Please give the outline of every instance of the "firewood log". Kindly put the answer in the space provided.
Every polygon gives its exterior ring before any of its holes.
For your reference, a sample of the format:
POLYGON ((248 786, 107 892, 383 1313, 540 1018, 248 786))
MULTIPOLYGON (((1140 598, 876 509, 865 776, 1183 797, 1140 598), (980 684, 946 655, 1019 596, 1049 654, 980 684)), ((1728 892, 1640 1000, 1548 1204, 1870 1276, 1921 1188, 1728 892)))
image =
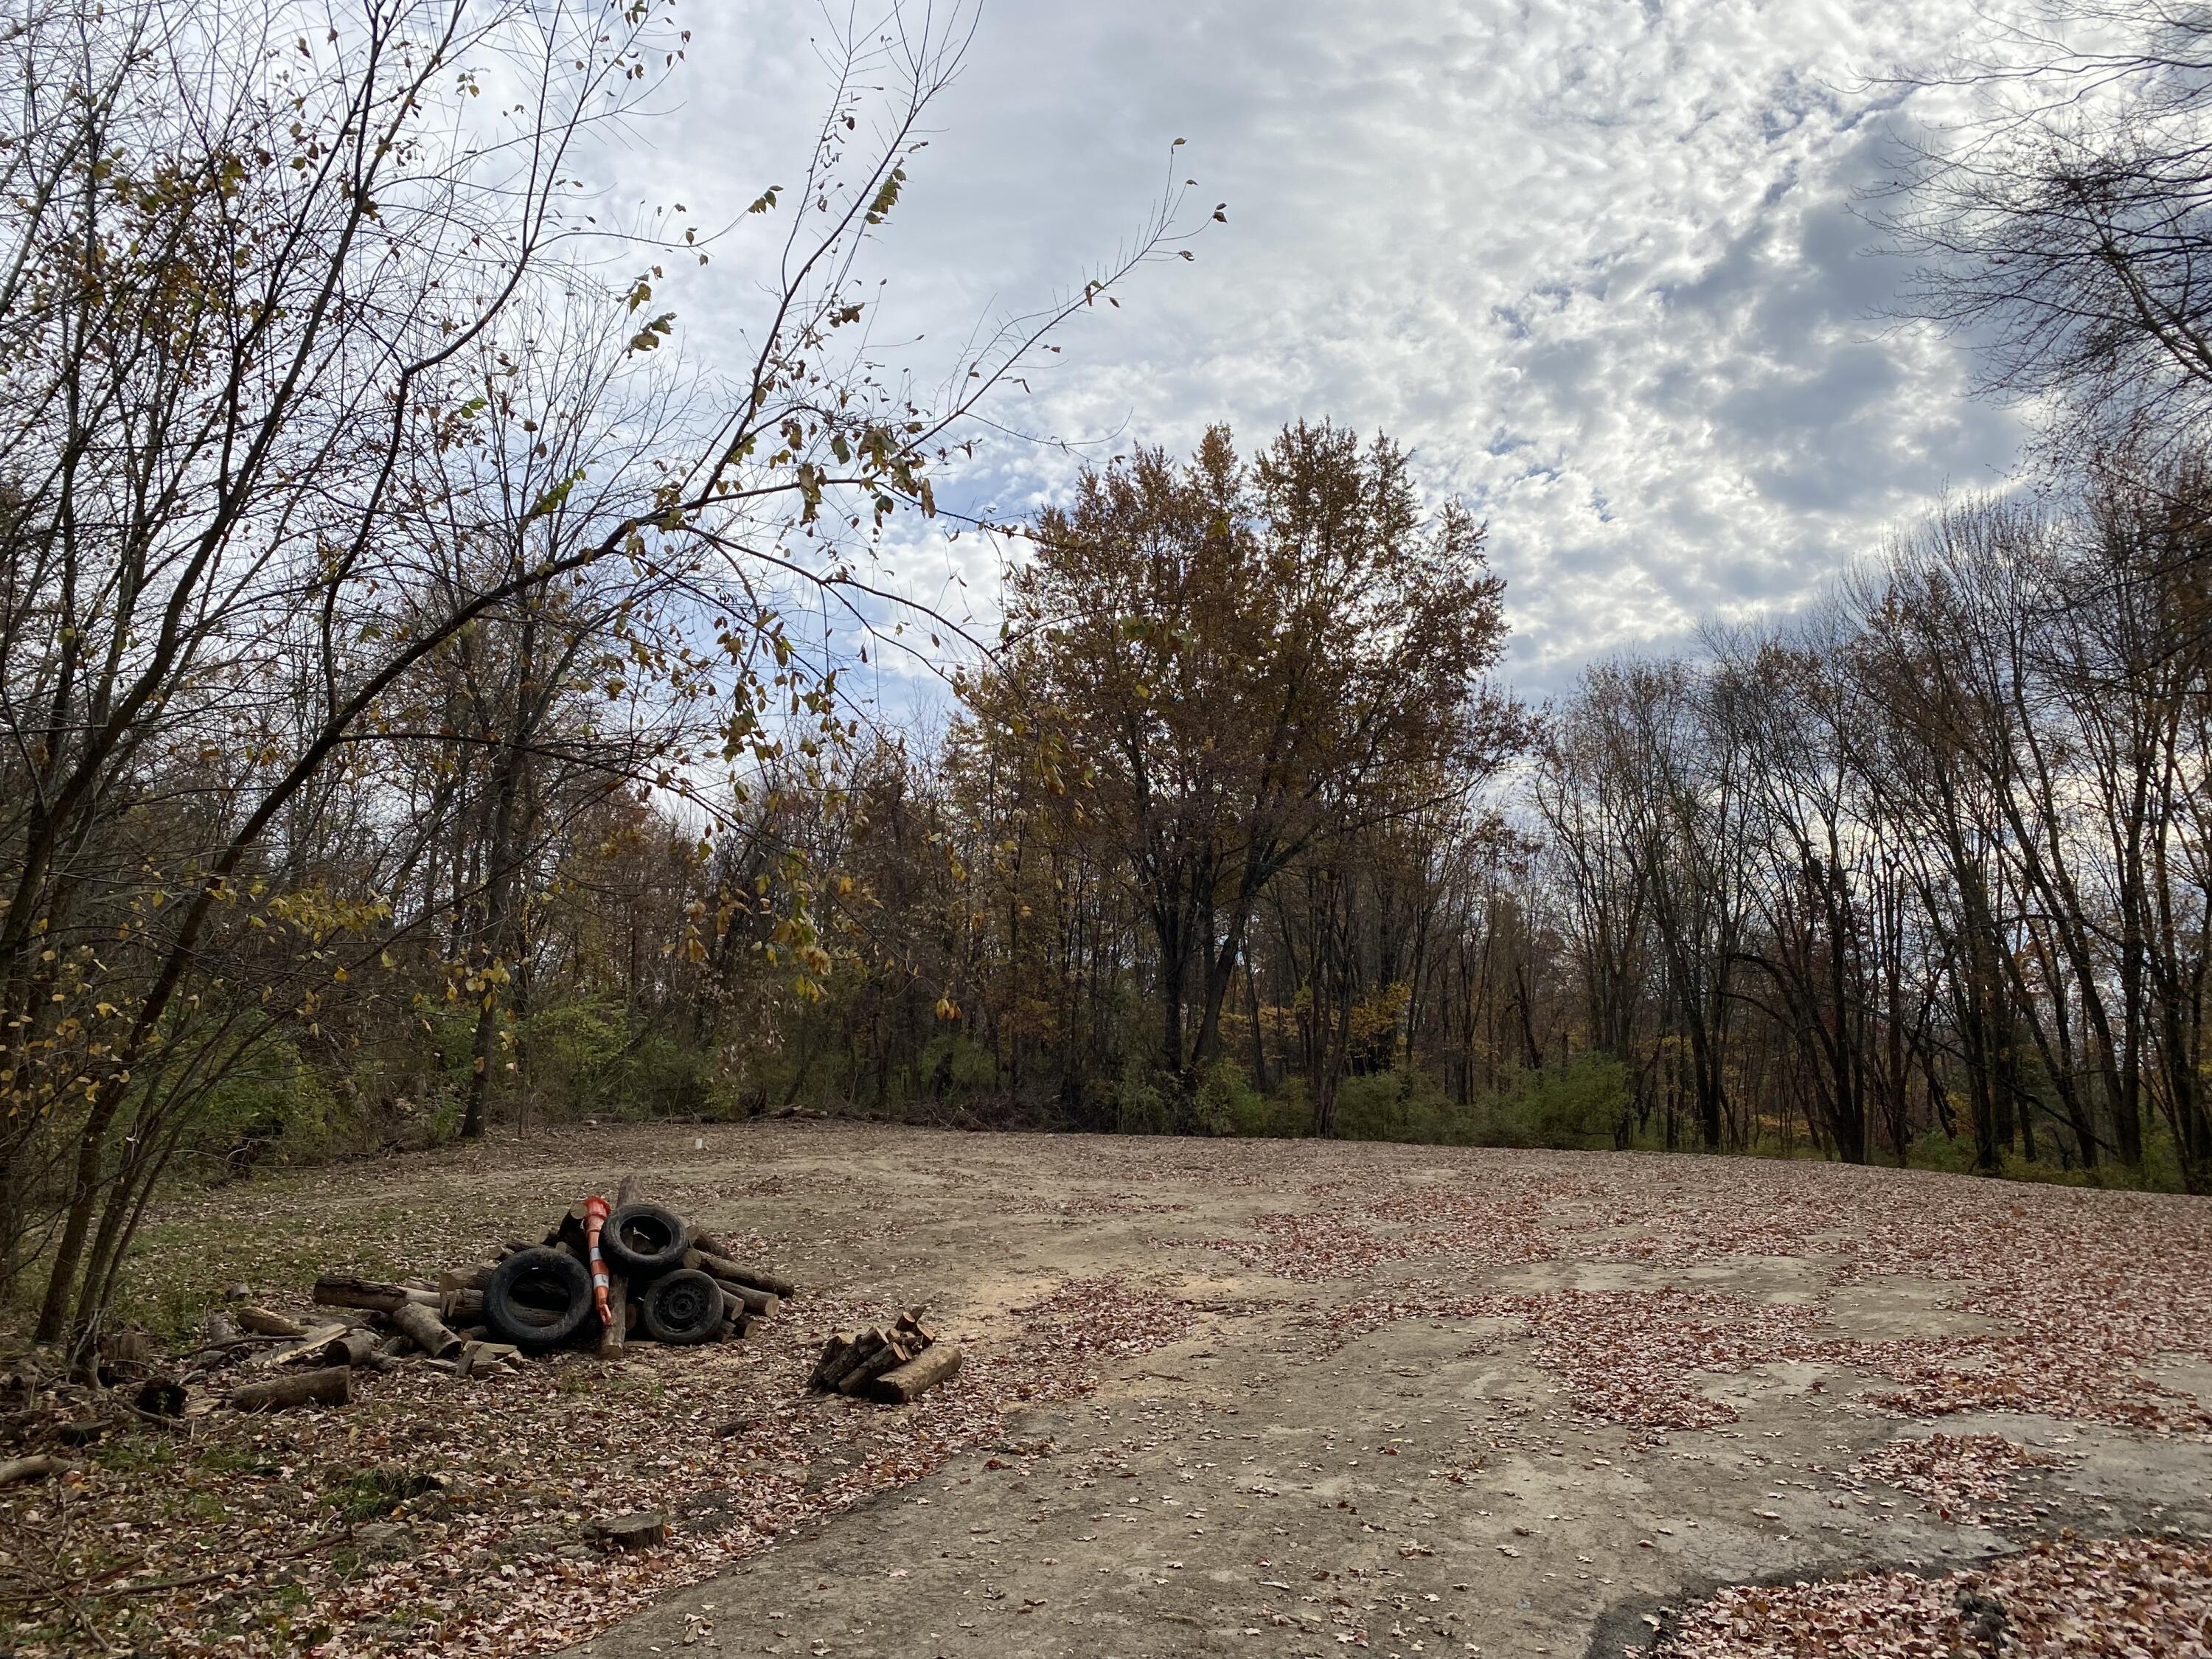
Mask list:
POLYGON ((319 1305, 351 1308, 387 1313, 409 1302, 419 1299, 402 1285, 343 1275, 325 1274, 316 1280, 312 1297, 319 1305))
MULTIPOLYGON (((854 1346, 852 1340, 842 1335, 833 1335, 827 1342, 805 1386, 808 1391, 821 1391, 830 1386, 829 1380, 833 1375, 842 1375, 839 1363, 845 1360, 854 1346)), ((734 1325, 735 1320, 726 1321, 726 1324, 734 1325)))
POLYGON ((906 1364, 915 1356, 895 1340, 890 1340, 850 1370, 837 1385, 837 1392, 854 1397, 878 1376, 906 1364))
POLYGON ((795 1288, 788 1282, 770 1273, 750 1268, 718 1251, 706 1248, 702 1243, 696 1247, 699 1267, 718 1279, 726 1279, 754 1290, 787 1298, 796 1296, 795 1288))
POLYGON ((464 1290, 449 1292, 441 1298, 440 1308, 442 1317, 450 1324, 477 1322, 482 1318, 485 1297, 482 1290, 464 1290))
POLYGON ((481 1291, 488 1282, 497 1264, 488 1260, 463 1267, 442 1270, 438 1276, 437 1285, 441 1293, 453 1293, 465 1291, 481 1291))
POLYGON ((880 1403, 907 1404, 928 1389, 957 1373, 962 1362, 962 1352, 956 1344, 944 1343, 934 1345, 912 1361, 877 1376, 867 1385, 867 1397, 880 1403))
POLYGON ((0 1487, 27 1481, 44 1480, 69 1471, 77 1467, 69 1460, 52 1455, 33 1455, 0 1462, 0 1487))
POLYGON ((367 1326, 319 1328, 297 1346, 276 1357, 281 1364, 317 1366, 350 1366, 362 1364, 377 1351, 380 1340, 379 1334, 367 1326))
POLYGON ((758 1316, 773 1316, 779 1310, 780 1300, 775 1295, 719 1278, 715 1281, 722 1291, 727 1304, 758 1316))
POLYGON ((434 1358, 447 1358, 459 1349, 463 1340, 443 1323, 435 1312, 410 1302, 392 1312, 390 1316, 393 1327, 408 1336, 417 1346, 434 1358))
POLYGON ((234 1309, 234 1316, 237 1322, 244 1330, 257 1334, 298 1339, 307 1334, 307 1328, 295 1322, 254 1304, 240 1304, 234 1309))
POLYGON ((820 1369, 820 1388, 823 1392, 835 1390, 846 1376, 883 1344, 881 1332, 872 1329, 856 1334, 840 1355, 820 1369))
POLYGON ((279 1411, 305 1405, 343 1406, 350 1402, 350 1370, 346 1366, 333 1367, 299 1373, 269 1381, 245 1385, 231 1393, 228 1404, 240 1412, 279 1411))

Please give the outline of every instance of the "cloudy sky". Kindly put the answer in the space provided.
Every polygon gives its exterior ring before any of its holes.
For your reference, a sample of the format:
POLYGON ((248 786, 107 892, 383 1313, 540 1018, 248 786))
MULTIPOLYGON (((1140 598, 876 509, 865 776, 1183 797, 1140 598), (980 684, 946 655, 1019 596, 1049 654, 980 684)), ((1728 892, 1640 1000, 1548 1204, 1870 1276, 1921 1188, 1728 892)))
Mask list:
MULTIPOLYGON (((985 0, 959 79, 935 109, 933 141, 869 270, 889 280, 876 329, 923 369, 949 362, 978 319, 1045 301, 1110 259, 1170 177, 1193 177, 1194 259, 1139 272, 1114 309, 1080 317, 1000 415, 1106 457, 1139 441, 1187 447, 1207 422, 1226 419, 1250 441, 1301 416, 1386 430, 1417 452, 1428 487, 1467 496, 1487 518, 1516 633, 1509 674, 1527 692, 1558 690, 1595 653, 1684 644, 1700 619, 1786 609, 1946 491, 1987 488, 2009 470, 2021 435, 2014 415, 1968 396, 1972 366, 1961 347, 1884 321, 1902 272, 1860 215, 1890 168, 1895 124, 1931 111, 1887 77, 1934 64, 1976 26, 1966 0, 985 0)), ((715 0, 686 9, 694 36, 665 118, 639 127, 634 182, 726 222, 766 185, 794 180, 825 91, 818 15, 778 0, 715 0)), ((753 219, 675 294, 687 353, 711 362, 758 304, 746 272, 769 232, 753 219)), ((1067 453, 1004 439, 988 444, 962 483, 963 498, 1019 514, 1066 483, 1067 453)), ((988 620, 999 552, 974 539, 908 548, 900 580, 988 620)))

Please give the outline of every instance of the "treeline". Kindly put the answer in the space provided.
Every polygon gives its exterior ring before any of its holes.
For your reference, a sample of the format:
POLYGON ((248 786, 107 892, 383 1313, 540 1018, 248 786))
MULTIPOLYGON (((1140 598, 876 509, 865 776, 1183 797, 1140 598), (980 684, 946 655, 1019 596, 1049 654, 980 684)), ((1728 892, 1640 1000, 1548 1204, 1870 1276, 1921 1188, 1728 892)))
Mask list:
POLYGON ((929 514, 972 414, 1048 330, 1176 238, 1171 193, 1114 269, 993 331, 939 382, 894 374, 868 342, 865 249, 893 216, 961 32, 846 41, 814 149, 741 219, 781 237, 732 381, 671 366, 667 270, 719 246, 678 209, 617 228, 584 187, 601 126, 641 119, 685 46, 657 3, 415 0, 351 12, 281 0, 35 0, 0 28, 9 104, 0 167, 0 1291, 46 1340, 95 1333, 146 1208, 167 1181, 590 1115, 756 1113, 805 1103, 951 1122, 1770 1150, 2212 1185, 2202 1047, 2207 908, 2203 437, 2212 344, 2197 274, 2204 82, 2180 72, 2207 26, 2144 5, 2139 57, 2103 56, 2100 100, 2026 113, 2002 102, 2039 76, 2004 75, 1982 141, 1923 158, 1893 230, 1930 257, 1927 311, 1996 339, 1996 378, 2051 415, 2039 487, 1943 514, 1790 628, 1717 635, 1693 659, 1604 665, 1555 707, 1527 708, 1498 687, 1505 598, 1467 509, 1424 495, 1398 446, 1320 422, 1097 467, 1012 544, 1000 640, 948 662, 948 624, 890 596, 878 559, 892 515, 929 514), (949 674, 941 730, 857 704, 842 679, 896 651, 949 674))

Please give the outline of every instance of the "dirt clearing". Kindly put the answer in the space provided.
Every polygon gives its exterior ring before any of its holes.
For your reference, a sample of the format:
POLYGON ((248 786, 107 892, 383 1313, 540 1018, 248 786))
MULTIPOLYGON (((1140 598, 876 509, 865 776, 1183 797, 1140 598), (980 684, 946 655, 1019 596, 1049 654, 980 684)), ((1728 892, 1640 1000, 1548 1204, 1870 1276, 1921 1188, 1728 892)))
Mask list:
POLYGON ((2212 1204, 1805 1164, 1329 1144, 1002 1136, 796 1123, 557 1134, 252 1185, 164 1215, 150 1231, 141 1283, 248 1281, 274 1303, 297 1305, 319 1267, 386 1276, 423 1259, 466 1260, 629 1168, 804 1291, 736 1345, 559 1359, 484 1382, 395 1372, 364 1379, 351 1407, 130 1434, 86 1448, 76 1477, 6 1492, 0 1631, 19 1652, 276 1653, 765 1652, 796 1655, 1611 1654, 1664 1640, 1686 1654, 1820 1652, 1849 1628, 1865 1650, 2067 1651, 2103 1638, 2151 1653, 2197 1652, 2212 1599, 2212 1204), (801 1394, 826 1338, 921 1303, 968 1357, 957 1377, 906 1407, 801 1394), (603 1552, 592 1523, 643 1506, 667 1513, 671 1541, 638 1554, 603 1552))

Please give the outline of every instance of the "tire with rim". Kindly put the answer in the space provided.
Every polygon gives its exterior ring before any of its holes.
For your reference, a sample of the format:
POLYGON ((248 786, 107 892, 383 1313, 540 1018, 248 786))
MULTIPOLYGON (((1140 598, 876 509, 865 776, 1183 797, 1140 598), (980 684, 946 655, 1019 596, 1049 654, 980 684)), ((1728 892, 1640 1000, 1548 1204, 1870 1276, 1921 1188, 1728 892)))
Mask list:
POLYGON ((500 1339, 526 1350, 542 1351, 555 1347, 575 1336, 594 1313, 594 1301, 589 1272, 585 1264, 564 1250, 538 1246, 515 1253, 499 1262, 483 1289, 483 1321, 500 1339))
POLYGON ((690 1244, 684 1219, 662 1206, 647 1203, 634 1203, 615 1209, 601 1229, 600 1252, 609 1265, 634 1280, 653 1278, 678 1267, 690 1244))
POLYGON ((723 1292, 708 1274, 696 1269, 678 1269, 655 1280, 644 1292, 639 1322, 645 1334, 666 1345, 689 1345, 706 1341, 719 1333, 724 1315, 723 1292))

